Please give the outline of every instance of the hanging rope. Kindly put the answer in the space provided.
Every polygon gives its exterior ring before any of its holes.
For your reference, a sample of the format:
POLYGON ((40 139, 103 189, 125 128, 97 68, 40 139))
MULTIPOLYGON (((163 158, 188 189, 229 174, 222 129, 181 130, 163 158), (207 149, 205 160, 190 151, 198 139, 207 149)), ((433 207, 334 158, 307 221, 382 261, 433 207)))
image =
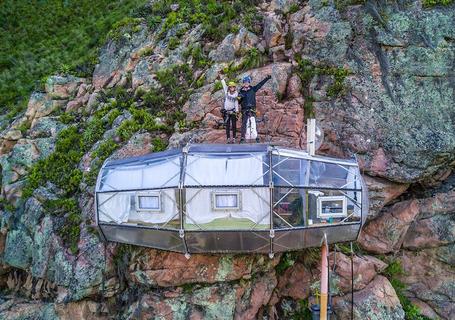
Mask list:
POLYGON ((354 275, 353 258, 354 254, 353 250, 353 246, 352 242, 350 242, 351 256, 350 254, 351 260, 351 320, 355 319, 354 318, 354 275))

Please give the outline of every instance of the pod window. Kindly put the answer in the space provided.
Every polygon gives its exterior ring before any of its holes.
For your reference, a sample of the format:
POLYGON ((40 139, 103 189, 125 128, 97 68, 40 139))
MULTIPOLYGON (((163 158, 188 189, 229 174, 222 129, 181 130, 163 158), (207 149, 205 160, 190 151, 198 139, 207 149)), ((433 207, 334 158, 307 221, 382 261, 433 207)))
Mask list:
POLYGON ((137 193, 136 196, 136 211, 162 212, 161 211, 162 207, 161 202, 161 193, 159 192, 148 192, 146 193, 137 193))
POLYGON ((228 191, 230 192, 222 191, 212 192, 212 210, 219 210, 223 211, 228 210, 241 210, 241 195, 239 191, 228 191))
POLYGON ((318 218, 328 218, 347 217, 347 204, 345 196, 321 196, 323 197, 318 197, 317 202, 317 206, 318 218))

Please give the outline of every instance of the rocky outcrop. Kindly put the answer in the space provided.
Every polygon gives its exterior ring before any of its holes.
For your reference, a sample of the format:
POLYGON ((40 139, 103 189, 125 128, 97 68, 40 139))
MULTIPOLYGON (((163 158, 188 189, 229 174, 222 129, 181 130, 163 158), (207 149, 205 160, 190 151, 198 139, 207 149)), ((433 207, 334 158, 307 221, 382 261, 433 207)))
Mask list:
POLYGON ((165 252, 161 252, 157 250, 149 250, 132 262, 129 270, 132 281, 145 285, 168 287, 194 283, 214 283, 222 281, 231 281, 251 278, 252 274, 263 272, 272 271, 278 260, 273 260, 267 259, 263 256, 230 256, 232 255, 218 256, 192 255, 190 260, 186 259, 183 255, 175 253, 165 252))
MULTIPOLYGON (((386 319, 388 320, 405 319, 405 315, 395 291, 386 278, 382 276, 377 276, 371 283, 362 290, 354 293, 354 318, 371 320, 376 319, 386 319)), ((333 299, 334 310, 338 319, 350 319, 350 303, 351 305, 350 295, 347 296, 333 299)))
POLYGON ((304 30, 313 34, 304 44, 303 53, 306 58, 335 65, 350 71, 350 75, 345 78, 345 85, 351 88, 346 96, 337 103, 322 98, 327 87, 320 85, 320 79, 312 83, 313 95, 316 100, 314 105, 317 117, 327 132, 334 132, 335 140, 330 143, 357 153, 368 173, 399 182, 413 182, 429 178, 440 170, 444 170, 453 160, 453 122, 448 120, 452 115, 451 106, 454 92, 452 81, 453 41, 454 37, 452 23, 454 11, 445 9, 425 10, 396 10, 391 7, 376 5, 351 7, 343 13, 348 20, 357 22, 352 24, 340 17, 340 13, 331 7, 317 10, 318 5, 313 4, 318 14, 307 13, 303 17, 304 30), (361 20, 365 13, 369 15, 369 19, 361 20), (439 29, 436 33, 428 30, 439 29))
POLYGON ((223 41, 219 44, 217 48, 209 53, 209 58, 217 63, 224 62, 230 62, 234 60, 237 56, 246 51, 250 49, 255 48, 259 45, 259 50, 263 53, 264 48, 260 46, 260 41, 259 37, 244 27, 242 27, 237 34, 230 34, 225 37, 223 41))
POLYGON ((414 200, 410 201, 401 202, 389 208, 387 212, 383 213, 381 216, 374 220, 369 222, 363 229, 359 240, 363 248, 369 251, 377 253, 388 253, 399 250, 401 247, 409 227, 415 218, 419 211, 418 201, 414 200))
MULTIPOLYGON (((400 278, 406 286, 406 292, 411 298, 427 305, 427 312, 436 312, 441 318, 450 319, 455 316, 455 307, 453 303, 453 296, 455 288, 455 280, 453 266, 453 261, 451 265, 439 260, 438 253, 432 250, 424 250, 416 253, 405 251, 399 259, 403 267, 403 274, 400 278)), ((453 245, 450 253, 453 257, 453 245)))

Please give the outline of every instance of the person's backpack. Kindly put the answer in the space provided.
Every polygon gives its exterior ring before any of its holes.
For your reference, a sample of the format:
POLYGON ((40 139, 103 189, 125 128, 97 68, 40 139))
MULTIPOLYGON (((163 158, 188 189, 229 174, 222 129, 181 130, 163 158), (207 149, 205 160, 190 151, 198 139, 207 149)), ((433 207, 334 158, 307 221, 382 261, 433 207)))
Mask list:
POLYGON ((254 116, 250 116, 247 121, 246 131, 245 136, 245 138, 249 140, 252 139, 256 139, 258 135, 257 133, 256 124, 256 120, 254 116))

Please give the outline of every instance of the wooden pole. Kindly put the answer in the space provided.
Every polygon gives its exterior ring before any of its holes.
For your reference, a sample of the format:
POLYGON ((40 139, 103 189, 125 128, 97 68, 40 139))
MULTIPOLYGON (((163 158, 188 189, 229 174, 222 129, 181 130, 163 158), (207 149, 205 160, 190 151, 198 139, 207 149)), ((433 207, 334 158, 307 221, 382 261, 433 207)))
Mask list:
POLYGON ((321 279, 320 302, 320 320, 327 320, 328 295, 328 250, 326 240, 325 238, 321 247, 321 279))

